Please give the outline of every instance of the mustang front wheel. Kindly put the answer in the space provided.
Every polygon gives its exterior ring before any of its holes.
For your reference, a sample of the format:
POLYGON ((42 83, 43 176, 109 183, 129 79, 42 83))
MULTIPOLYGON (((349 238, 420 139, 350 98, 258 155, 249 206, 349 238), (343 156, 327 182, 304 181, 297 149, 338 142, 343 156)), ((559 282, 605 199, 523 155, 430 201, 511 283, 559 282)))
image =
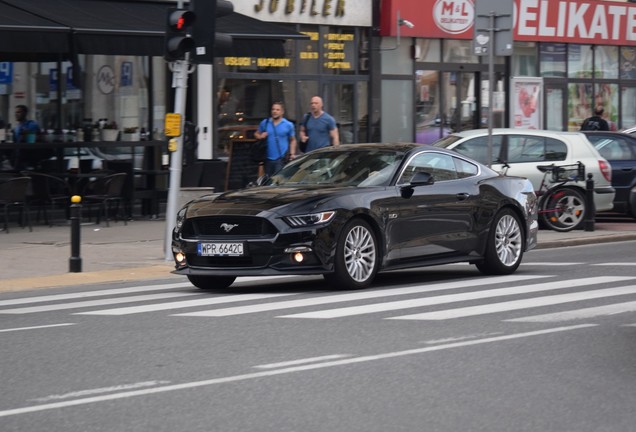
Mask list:
POLYGON ((345 226, 337 243, 334 265, 334 273, 323 275, 327 281, 344 289, 358 289, 365 288, 371 284, 378 270, 379 264, 379 254, 376 236, 368 223, 360 219, 353 219, 345 226))
POLYGON ((477 268, 484 274, 500 275, 513 273, 519 266, 522 259, 524 248, 524 244, 523 231, 520 224, 518 216, 510 209, 504 209, 496 215, 489 232, 483 261, 476 263, 477 268))

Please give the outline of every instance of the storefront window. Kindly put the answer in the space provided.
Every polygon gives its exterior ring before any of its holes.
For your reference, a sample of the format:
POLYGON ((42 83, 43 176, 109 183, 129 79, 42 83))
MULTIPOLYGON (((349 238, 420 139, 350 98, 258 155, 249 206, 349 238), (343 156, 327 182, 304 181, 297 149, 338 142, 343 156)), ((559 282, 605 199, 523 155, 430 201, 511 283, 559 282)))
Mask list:
POLYGON ((416 125, 415 123, 416 134, 415 138, 418 143, 430 144, 448 133, 448 128, 444 128, 440 107, 439 71, 431 70, 417 70, 415 74, 416 86, 416 125))
POLYGON ((636 47, 621 47, 620 52, 620 61, 621 79, 636 79, 636 47))
POLYGON ((592 107, 594 96, 592 83, 569 83, 568 88, 568 130, 573 131, 579 130, 583 120, 592 115, 592 107))
POLYGON ((302 74, 314 74, 318 73, 320 61, 320 51, 319 47, 320 35, 316 26, 301 26, 299 31, 308 36, 309 36, 310 40, 301 40, 297 42, 298 46, 298 72, 302 74))
POLYGON ((618 46, 596 46, 595 48, 594 65, 595 77, 609 79, 617 79, 619 74, 619 62, 618 58, 619 50, 618 46))
POLYGON ((568 78, 591 78, 593 69, 593 49, 591 45, 584 45, 570 44, 568 47, 568 78))
POLYGON ((559 43, 540 43, 540 72, 542 77, 566 77, 566 61, 567 45, 559 43))
POLYGON ((441 41, 437 39, 418 39, 416 45, 416 61, 421 62, 429 62, 438 63, 441 58, 441 41))
POLYGON ((215 67, 218 72, 247 72, 270 73, 289 73, 294 71, 296 67, 296 52, 295 41, 291 40, 287 40, 284 44, 285 58, 255 57, 244 57, 240 56, 224 57, 217 58, 215 62, 215 67))
POLYGON ((636 87, 632 86, 623 86, 621 89, 621 128, 626 128, 636 126, 636 87))
POLYGON ((295 94, 293 81, 273 80, 233 79, 221 79, 219 83, 217 105, 219 138, 217 148, 221 156, 227 156, 232 140, 252 139, 260 121, 270 116, 271 104, 275 101, 280 101, 284 103, 286 108, 285 117, 293 121, 295 113, 295 94))
POLYGON ((443 61, 447 63, 479 63, 478 57, 472 54, 472 41, 468 40, 453 40, 449 39, 443 41, 443 61))
POLYGON ((603 83, 605 84, 595 84, 594 103, 594 107, 603 107, 604 111, 603 118, 608 121, 611 130, 618 130, 618 84, 603 83))
POLYGON ((354 28, 320 27, 325 30, 321 36, 321 40, 323 48, 323 55, 321 61, 323 73, 330 74, 354 74, 356 70, 356 62, 358 42, 356 32, 354 28))
POLYGON ((513 76, 537 76, 537 44, 534 42, 515 42, 514 47, 514 53, 512 59, 513 76))

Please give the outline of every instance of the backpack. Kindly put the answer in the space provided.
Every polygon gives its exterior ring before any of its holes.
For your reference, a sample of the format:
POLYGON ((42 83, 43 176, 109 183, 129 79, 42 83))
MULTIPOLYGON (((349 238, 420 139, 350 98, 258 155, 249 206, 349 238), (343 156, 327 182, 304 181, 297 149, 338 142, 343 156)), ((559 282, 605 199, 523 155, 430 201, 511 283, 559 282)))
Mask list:
MULTIPOLYGON (((298 139, 298 144, 299 148, 302 153, 305 153, 309 142, 308 138, 307 141, 303 142, 299 140, 298 139)), ((307 112, 304 116, 300 126, 305 126, 305 132, 307 135, 307 123, 310 117, 311 113, 307 112)))

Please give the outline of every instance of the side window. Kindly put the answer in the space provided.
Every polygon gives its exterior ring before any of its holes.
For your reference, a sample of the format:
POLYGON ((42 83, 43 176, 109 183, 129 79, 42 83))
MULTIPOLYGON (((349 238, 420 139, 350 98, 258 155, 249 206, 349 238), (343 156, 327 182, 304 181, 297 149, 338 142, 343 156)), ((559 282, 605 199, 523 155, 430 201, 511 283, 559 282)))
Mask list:
POLYGON ((566 144, 559 140, 552 138, 547 138, 546 140, 545 161, 562 161, 566 159, 567 155, 567 148, 566 144))
MULTIPOLYGON (((468 140, 457 145, 453 150, 472 159, 484 164, 488 164, 487 158, 488 152, 488 137, 484 136, 468 140)), ((495 135, 491 137, 493 142, 492 159, 492 163, 497 163, 499 158, 501 147, 502 136, 498 135, 495 135)))
POLYGON ((474 164, 459 158, 453 158, 455 165, 458 178, 465 178, 477 175, 478 171, 478 167, 474 164))
POLYGON ((532 162, 536 162, 545 160, 545 139, 542 137, 529 136, 523 135, 514 135, 508 137, 508 162, 513 163, 532 162))
POLYGON ((457 179, 458 177, 453 157, 449 155, 433 152, 426 152, 413 157, 405 169, 398 183, 401 184, 409 183, 416 172, 425 172, 431 174, 436 182, 441 181, 457 179))

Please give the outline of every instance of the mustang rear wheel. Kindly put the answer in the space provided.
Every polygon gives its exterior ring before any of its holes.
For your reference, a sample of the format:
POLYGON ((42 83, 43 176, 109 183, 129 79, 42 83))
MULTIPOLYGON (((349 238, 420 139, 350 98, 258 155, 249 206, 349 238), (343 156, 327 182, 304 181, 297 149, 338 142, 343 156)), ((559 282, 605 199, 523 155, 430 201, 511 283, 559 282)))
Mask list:
POLYGON ((334 265, 334 273, 323 275, 327 281, 341 288, 350 289, 359 289, 368 287, 372 282, 379 268, 379 255, 377 239, 369 224, 361 219, 354 219, 346 224, 337 243, 334 265))
POLYGON ((227 288, 235 281, 236 277, 232 276, 211 276, 191 275, 186 276, 189 280, 195 287, 206 290, 223 289, 227 288))
POLYGON ((523 256, 524 246, 524 240, 523 233, 518 216, 511 209, 504 209, 497 214, 494 219, 489 233, 483 261, 476 263, 477 268, 484 274, 500 275, 513 273, 517 269, 521 262, 523 256))

